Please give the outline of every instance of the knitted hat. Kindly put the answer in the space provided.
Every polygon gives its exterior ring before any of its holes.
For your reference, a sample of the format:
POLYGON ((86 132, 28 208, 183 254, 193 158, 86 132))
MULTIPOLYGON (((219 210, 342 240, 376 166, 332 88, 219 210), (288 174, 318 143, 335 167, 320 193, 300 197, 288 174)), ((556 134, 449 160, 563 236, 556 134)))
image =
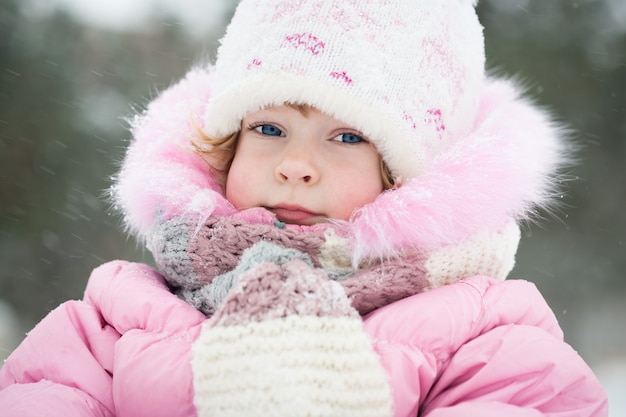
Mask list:
POLYGON ((484 58, 482 29, 470 0, 434 1, 430 0, 378 1, 344 0, 336 1, 301 0, 297 1, 272 0, 242 0, 239 5, 217 53, 215 88, 206 111, 206 133, 213 137, 224 137, 239 130, 242 117, 269 105, 279 105, 287 102, 311 105, 357 129, 374 142, 394 175, 406 178, 415 177, 423 171, 425 162, 431 154, 455 138, 467 134, 473 125, 484 80, 484 58))

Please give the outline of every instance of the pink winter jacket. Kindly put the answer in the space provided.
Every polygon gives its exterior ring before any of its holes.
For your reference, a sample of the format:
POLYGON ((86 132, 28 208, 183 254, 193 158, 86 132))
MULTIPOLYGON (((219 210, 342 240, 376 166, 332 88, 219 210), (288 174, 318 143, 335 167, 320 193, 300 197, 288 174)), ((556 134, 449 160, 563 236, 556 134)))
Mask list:
MULTIPOLYGON (((520 231, 503 235, 507 223, 530 218, 534 207, 548 205, 547 198, 554 193, 555 172, 565 147, 549 117, 526 101, 510 82, 487 80, 481 92, 473 128, 443 147, 430 150, 421 174, 386 192, 361 209, 347 222, 332 225, 345 235, 324 234, 324 244, 334 244, 344 236, 351 237, 351 254, 332 247, 323 254, 343 253, 354 266, 365 260, 390 260, 340 280, 346 296, 363 317, 363 327, 373 346, 366 346, 390 386, 395 416, 607 416, 606 394, 586 364, 565 341, 554 316, 533 285, 523 281, 501 281, 484 276, 505 277, 512 267, 520 231), (408 262, 395 256, 407 249, 408 262)), ((236 210, 226 199, 206 163, 188 142, 208 122, 204 116, 214 81, 211 67, 192 70, 183 80, 161 93, 133 123, 133 138, 112 193, 128 227, 151 251, 162 275, 145 265, 113 261, 93 271, 83 301, 68 301, 48 315, 12 354, 0 371, 0 417, 31 416, 194 416, 201 410, 194 385, 192 345, 203 340, 209 318, 169 290, 192 278, 213 278, 238 266, 238 258, 224 245, 234 224, 244 225, 267 240, 270 232, 279 243, 292 231, 278 227, 269 210, 236 210), (220 219, 228 221, 218 228, 208 223, 220 219), (213 268, 231 260, 225 268, 213 268)), ((320 240, 321 232, 309 229, 304 237, 320 240)), ((323 256, 314 250, 310 258, 323 256)))
MULTIPOLYGON (((607 396, 591 371, 573 349, 563 341, 562 333, 553 314, 533 285, 524 281, 497 281, 480 275, 390 304, 364 317, 364 326, 387 373, 392 389, 395 416, 607 416, 607 396)), ((0 413, 3 417, 50 416, 133 416, 196 416, 190 359, 192 345, 199 335, 206 316, 172 294, 159 274, 147 265, 117 261, 102 265, 92 273, 83 300, 65 302, 40 322, 8 359, 0 371, 0 413)))

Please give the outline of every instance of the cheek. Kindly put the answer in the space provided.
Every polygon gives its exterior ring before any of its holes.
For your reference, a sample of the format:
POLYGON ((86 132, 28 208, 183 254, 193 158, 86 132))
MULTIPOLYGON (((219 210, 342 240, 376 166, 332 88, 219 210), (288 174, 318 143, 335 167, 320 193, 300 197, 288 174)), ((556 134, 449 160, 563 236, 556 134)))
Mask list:
POLYGON ((360 201, 363 205, 373 201, 384 189, 382 170, 380 158, 374 150, 368 157, 363 159, 361 166, 354 171, 351 175, 353 191, 356 200, 360 201))
POLYGON ((374 201, 382 192, 384 188, 382 179, 378 167, 374 166, 365 170, 353 171, 333 182, 335 189, 333 194, 335 197, 335 203, 331 206, 336 210, 335 217, 347 220, 354 210, 374 201), (367 171, 366 175, 362 174, 367 171))
POLYGON ((239 183, 234 175, 232 175, 232 170, 227 177, 225 192, 225 196, 235 207, 239 208, 240 204, 239 200, 237 197, 242 195, 239 183))
POLYGON ((343 200, 353 203, 354 208, 359 208, 373 201, 383 190, 382 181, 378 181, 378 178, 371 178, 369 179, 363 179, 356 183, 352 183, 350 187, 346 189, 345 194, 346 198, 343 200))
POLYGON ((256 188, 254 184, 254 180, 256 176, 252 174, 255 168, 252 164, 248 163, 243 159, 235 157, 229 171, 226 181, 225 193, 228 200, 237 208, 249 207, 253 195, 252 191, 256 188))

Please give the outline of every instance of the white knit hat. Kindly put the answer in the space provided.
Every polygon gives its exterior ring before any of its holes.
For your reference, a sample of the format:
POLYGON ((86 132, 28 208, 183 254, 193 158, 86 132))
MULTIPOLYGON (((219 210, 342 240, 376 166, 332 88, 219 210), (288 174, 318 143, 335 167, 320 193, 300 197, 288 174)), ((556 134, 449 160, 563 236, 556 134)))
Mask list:
POLYGON ((210 137, 224 137, 239 130, 242 118, 249 112, 286 102, 311 105, 359 130, 375 144, 395 177, 412 178, 421 173, 426 156, 453 138, 464 135, 472 128, 484 77, 484 52, 482 30, 471 0, 431 0, 373 1, 351 0, 324 1, 310 0, 242 0, 221 43, 216 64, 214 89, 207 108, 205 131, 210 137))

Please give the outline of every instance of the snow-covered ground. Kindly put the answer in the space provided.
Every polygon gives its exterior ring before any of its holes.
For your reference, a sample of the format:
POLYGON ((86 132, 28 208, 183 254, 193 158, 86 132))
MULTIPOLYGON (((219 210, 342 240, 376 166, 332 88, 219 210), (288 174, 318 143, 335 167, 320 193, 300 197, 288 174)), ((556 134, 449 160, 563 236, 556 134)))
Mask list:
POLYGON ((609 398, 609 417, 621 417, 626 416, 626 353, 620 357, 607 358, 597 363, 591 364, 594 371, 606 390, 609 398))

